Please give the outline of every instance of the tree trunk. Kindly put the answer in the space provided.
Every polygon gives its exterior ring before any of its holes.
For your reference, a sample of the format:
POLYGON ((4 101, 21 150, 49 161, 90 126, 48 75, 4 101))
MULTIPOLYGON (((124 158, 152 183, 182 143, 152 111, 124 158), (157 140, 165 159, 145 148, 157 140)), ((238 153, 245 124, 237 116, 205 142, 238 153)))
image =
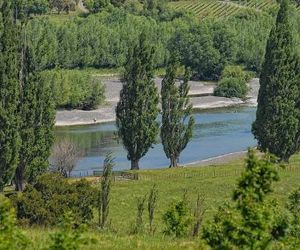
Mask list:
POLYGON ((16 191, 22 192, 24 189, 24 172, 22 167, 18 167, 16 170, 15 177, 15 187, 16 191))
POLYGON ((131 170, 139 170, 139 160, 131 160, 131 170))
POLYGON ((179 159, 175 156, 171 156, 170 159, 170 168, 177 167, 178 165, 178 160, 176 159, 179 159))

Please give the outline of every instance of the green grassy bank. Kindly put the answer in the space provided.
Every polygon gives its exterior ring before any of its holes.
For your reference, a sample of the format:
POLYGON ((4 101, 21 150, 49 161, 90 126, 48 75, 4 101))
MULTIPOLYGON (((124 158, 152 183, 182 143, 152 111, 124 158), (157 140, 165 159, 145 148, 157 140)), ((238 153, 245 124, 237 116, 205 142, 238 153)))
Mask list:
MULTIPOLYGON (((212 218, 218 207, 231 199, 233 189, 244 168, 244 163, 242 159, 219 166, 196 167, 176 169, 148 170, 139 171, 138 176, 138 180, 115 179, 113 184, 110 211, 111 226, 109 231, 100 231, 96 226, 97 215, 93 226, 85 234, 97 241, 88 243, 83 249, 192 249, 200 249, 204 246, 200 239, 189 238, 179 239, 174 239, 163 235, 164 228, 162 216, 168 207, 170 203, 181 198, 185 189, 187 190, 191 208, 195 206, 197 194, 200 193, 205 196, 205 206, 207 210, 205 216, 204 223, 212 218), (159 190, 159 196, 154 224, 156 229, 153 236, 148 234, 148 224, 147 211, 144 212, 145 233, 137 236, 130 235, 136 216, 136 198, 146 195, 155 183, 159 190)), ((286 202, 288 194, 300 185, 300 155, 296 155, 291 160, 290 164, 283 169, 279 169, 280 175, 280 181, 274 185, 274 193, 271 195, 283 204, 286 202)), ((29 238, 33 241, 35 249, 42 249, 45 245, 49 234, 56 229, 42 228, 25 228, 25 231, 29 238)), ((91 178, 95 185, 99 185, 97 179, 91 178)))

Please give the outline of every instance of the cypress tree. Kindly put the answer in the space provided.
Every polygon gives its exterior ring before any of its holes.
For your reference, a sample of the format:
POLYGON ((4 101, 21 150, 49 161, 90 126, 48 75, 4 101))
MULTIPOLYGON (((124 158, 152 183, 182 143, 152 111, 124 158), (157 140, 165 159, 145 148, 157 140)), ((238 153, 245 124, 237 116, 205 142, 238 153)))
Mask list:
POLYGON ((19 70, 18 55, 19 57, 18 48, 18 29, 15 24, 12 12, 11 1, 0 1, 0 9, 1 13, 0 20, 1 29, 0 36, 0 191, 3 190, 5 184, 6 184, 12 179, 18 160, 18 155, 20 143, 20 139, 18 129, 19 124, 18 119, 19 86, 18 76, 19 70))
POLYGON ((50 156, 52 147, 54 142, 54 133, 55 117, 55 113, 56 113, 54 100, 50 86, 47 83, 43 82, 39 73, 36 74, 37 95, 36 99, 37 105, 35 116, 35 126, 34 124, 35 131, 34 158, 32 163, 26 172, 28 180, 30 183, 34 182, 37 176, 46 171, 49 165, 49 161, 48 160, 50 156))
POLYGON ((299 71, 299 61, 295 51, 295 44, 289 15, 290 13, 288 0, 282 0, 280 8, 277 17, 276 24, 271 31, 267 44, 266 52, 262 72, 260 78, 260 88, 258 98, 258 105, 256 119, 252 127, 253 134, 258 141, 259 148, 263 151, 269 151, 278 157, 282 161, 288 161, 291 155, 299 150, 299 131, 300 127, 299 120, 299 71))
POLYGON ((27 45, 26 32, 26 20, 25 22, 22 43, 20 82, 21 89, 19 110, 21 146, 19 154, 19 162, 16 170, 15 177, 16 190, 21 191, 23 190, 25 180, 32 182, 34 181, 36 176, 47 169, 48 165, 48 159, 50 155, 50 151, 54 138, 53 132, 55 113, 53 99, 51 96, 49 87, 41 79, 33 62, 30 51, 27 45))
POLYGON ((183 82, 177 88, 176 83, 177 62, 171 62, 167 69, 166 75, 162 82, 161 94, 162 102, 162 116, 161 139, 166 156, 170 159, 170 167, 177 167, 180 154, 185 148, 192 137, 192 133, 194 124, 194 119, 191 115, 192 109, 192 105, 190 104, 188 96, 189 88, 188 82, 191 74, 189 69, 186 70, 183 82))
POLYGON ((16 172, 15 178, 16 188, 19 192, 23 190, 25 180, 30 183, 34 182, 37 176, 46 171, 49 165, 48 159, 50 155, 51 148, 53 144, 54 140, 55 107, 49 86, 42 81, 38 73, 30 75, 28 82, 24 85, 22 93, 22 104, 20 107, 20 119, 21 117, 20 134, 22 140, 18 166, 16 172))
POLYGON ((131 169, 139 169, 139 160, 144 156, 155 141, 158 132, 159 126, 156 120, 159 111, 158 106, 159 97, 157 91, 153 78, 153 57, 154 49, 146 41, 145 34, 142 34, 137 45, 129 53, 125 67, 125 70, 123 82, 123 88, 120 93, 120 100, 116 108, 116 122, 118 130, 118 133, 123 142, 123 144, 128 153, 127 156, 131 163, 131 169))

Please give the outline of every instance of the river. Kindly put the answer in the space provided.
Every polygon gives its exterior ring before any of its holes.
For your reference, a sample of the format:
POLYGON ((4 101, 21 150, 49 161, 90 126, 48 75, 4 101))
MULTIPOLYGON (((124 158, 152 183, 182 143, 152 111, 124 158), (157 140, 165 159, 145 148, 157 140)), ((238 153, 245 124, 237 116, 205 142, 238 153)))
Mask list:
MULTIPOLYGON (((221 155, 244 150, 251 146, 255 146, 256 142, 251 133, 251 125, 255 118, 256 107, 234 107, 232 108, 220 109, 201 111, 194 113, 196 123, 194 128, 193 137, 187 147, 182 153, 180 159, 181 164, 190 163, 221 155)), ((115 158, 115 170, 122 170, 130 168, 130 162, 127 160, 126 153, 116 135, 116 128, 114 123, 100 124, 72 127, 55 128, 56 139, 67 138, 75 142, 82 151, 83 156, 78 162, 72 174, 74 176, 81 176, 92 175, 94 171, 101 170, 106 153, 112 152, 115 158)), ((169 165, 169 161, 166 157, 158 137, 158 142, 151 148, 146 156, 141 159, 140 164, 141 169, 152 169, 166 167, 169 165)))

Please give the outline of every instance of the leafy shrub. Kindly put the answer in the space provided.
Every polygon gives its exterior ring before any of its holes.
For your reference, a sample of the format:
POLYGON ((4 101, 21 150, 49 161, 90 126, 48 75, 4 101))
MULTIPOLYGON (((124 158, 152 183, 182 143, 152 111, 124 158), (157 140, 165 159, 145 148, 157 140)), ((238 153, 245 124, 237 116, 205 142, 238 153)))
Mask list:
POLYGON ((70 212, 65 214, 59 226, 60 230, 52 235, 51 234, 51 239, 50 243, 49 250, 74 250, 81 249, 81 246, 87 243, 87 239, 82 236, 84 232, 84 226, 82 225, 78 227, 75 222, 73 215, 70 212))
POLYGON ((89 96, 87 97, 83 103, 83 107, 81 107, 85 110, 92 110, 96 109, 99 104, 103 103, 104 99, 104 87, 99 82, 93 81, 91 85, 91 92, 89 96))
POLYGON ((166 228, 165 233, 169 235, 174 235, 178 237, 186 236, 191 225, 192 219, 191 213, 188 207, 188 203, 186 197, 186 195, 184 195, 183 199, 171 205, 169 209, 167 211, 163 216, 163 220, 166 224, 166 228))
POLYGON ((76 182, 71 183, 60 175, 58 174, 46 173, 38 178, 36 183, 33 185, 27 185, 24 192, 13 198, 17 208, 17 215, 18 219, 27 221, 31 224, 48 224, 53 225, 58 223, 63 215, 68 211, 72 211, 78 223, 89 222, 93 217, 93 208, 96 202, 96 195, 97 191, 85 180, 81 180, 76 182))
POLYGON ((223 78, 218 84, 214 91, 214 95, 217 96, 232 98, 233 97, 241 98, 245 98, 245 97, 247 93, 248 89, 247 85, 245 81, 239 78, 235 78, 229 77, 231 78, 223 78))
POLYGON ((291 232, 292 236, 297 237, 298 237, 300 241, 300 188, 298 188, 291 193, 288 198, 288 209, 292 215, 293 219, 292 218, 291 228, 292 226, 291 232))
POLYGON ((254 73, 252 72, 246 71, 240 66, 226 66, 223 71, 221 75, 221 79, 230 78, 236 78, 246 81, 244 82, 248 82, 252 78, 254 77, 254 73))
POLYGON ((25 249, 29 242, 28 241, 24 236, 18 229, 15 224, 16 219, 15 212, 15 211, 10 202, 9 199, 5 198, 4 196, 0 195, 0 250, 5 250, 9 249, 14 250, 25 249))
POLYGON ((253 150, 249 150, 246 165, 246 169, 238 183, 233 194, 233 204, 220 207, 212 222, 203 229, 203 237, 212 249, 267 249, 272 242, 285 236, 287 229, 287 224, 276 203, 267 200, 269 194, 273 191, 272 184, 279 179, 277 170, 275 168, 274 163, 275 159, 271 155, 267 154, 261 159, 256 156, 253 150))
POLYGON ((42 76, 43 81, 47 82, 51 87, 53 96, 57 107, 66 108, 96 109, 95 108, 104 101, 104 88, 102 84, 98 81, 92 79, 89 73, 73 70, 56 70, 49 71, 43 71, 42 76))

